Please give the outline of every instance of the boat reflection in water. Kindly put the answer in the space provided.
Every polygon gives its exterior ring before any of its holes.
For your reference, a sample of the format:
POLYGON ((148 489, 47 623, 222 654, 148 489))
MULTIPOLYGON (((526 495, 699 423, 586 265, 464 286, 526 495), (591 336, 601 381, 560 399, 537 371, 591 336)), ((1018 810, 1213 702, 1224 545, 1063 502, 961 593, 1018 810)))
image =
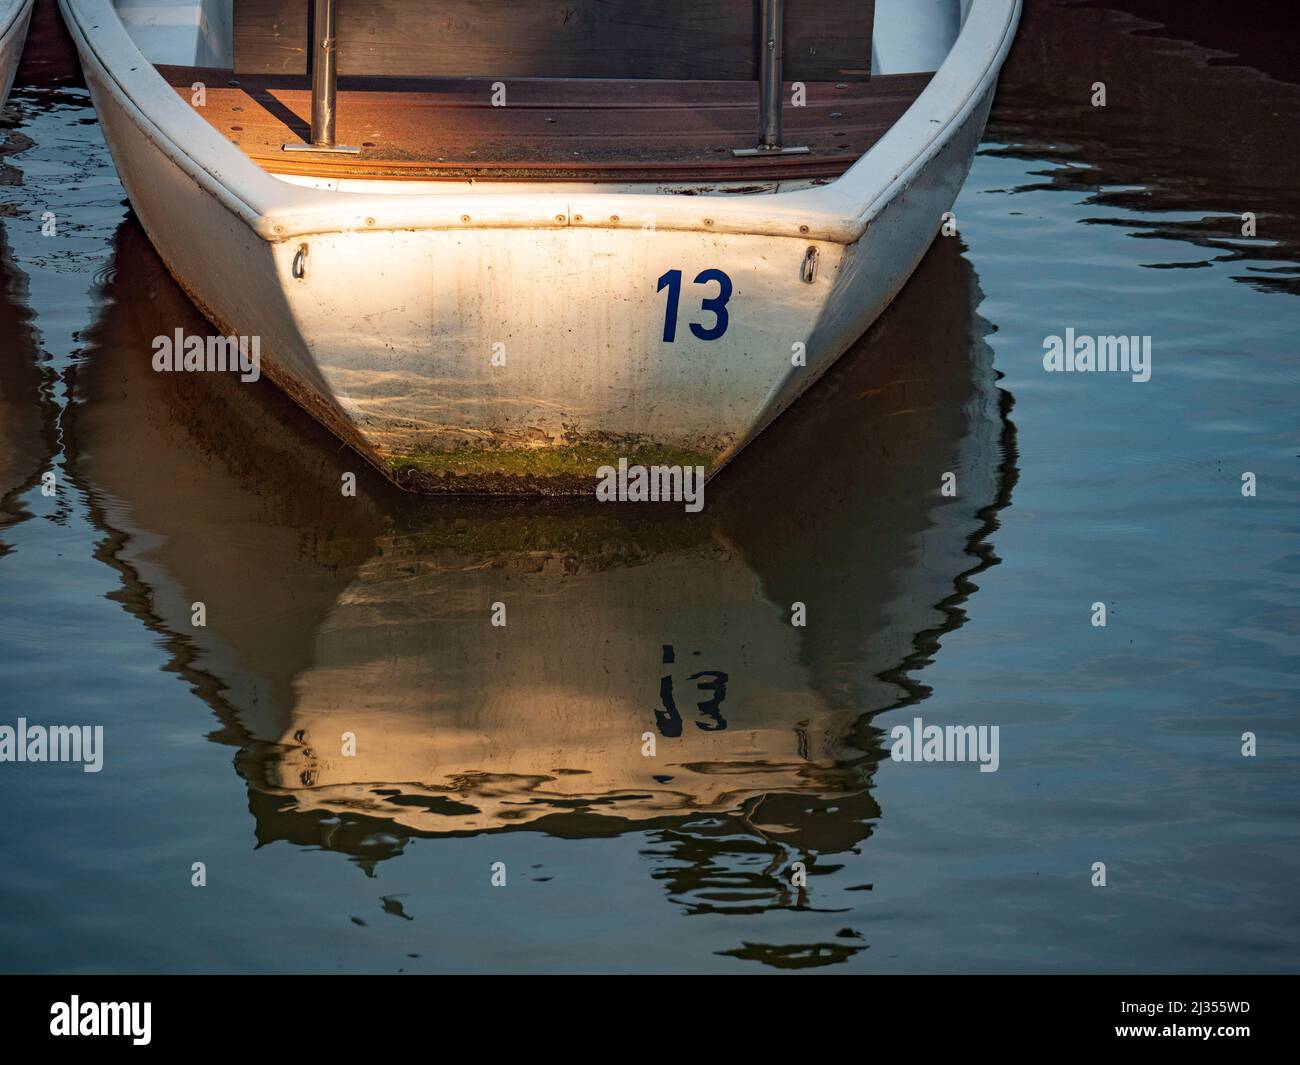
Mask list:
MULTIPOLYGON (((153 336, 207 328, 163 271, 134 221, 120 228, 105 314, 92 333, 73 421, 80 473, 116 550, 128 607, 167 638, 174 664, 224 723, 213 739, 235 746, 260 844, 283 840, 347 853, 367 867, 401 853, 408 838, 527 829, 573 838, 646 830, 656 839, 656 871, 673 900, 697 912, 816 904, 789 882, 791 861, 816 862, 859 846, 880 814, 869 789, 881 742, 871 716, 924 694, 904 673, 926 662, 944 631, 960 623, 969 577, 992 560, 982 541, 1010 490, 1009 426, 974 310, 976 282, 955 241, 940 239, 889 314, 811 394, 709 487, 704 513, 684 514, 681 505, 426 500, 397 493, 265 384, 240 384, 235 375, 153 373, 149 358, 153 336), (944 473, 956 474, 958 499, 940 496, 944 473), (343 473, 358 473, 356 497, 341 492, 343 473), (193 603, 206 605, 206 628, 191 626, 193 603), (506 604, 506 626, 492 626, 493 603, 506 604), (804 604, 807 626, 792 625, 793 604, 804 604)), ((798 965, 826 957, 768 959, 798 965)))
POLYGON ((26 278, 14 263, 6 233, 0 223, 0 337, 4 338, 4 351, 0 353, 0 555, 7 553, 4 528, 28 515, 18 498, 38 483, 55 449, 47 380, 38 363, 36 341, 31 327, 30 312, 25 308, 26 278))

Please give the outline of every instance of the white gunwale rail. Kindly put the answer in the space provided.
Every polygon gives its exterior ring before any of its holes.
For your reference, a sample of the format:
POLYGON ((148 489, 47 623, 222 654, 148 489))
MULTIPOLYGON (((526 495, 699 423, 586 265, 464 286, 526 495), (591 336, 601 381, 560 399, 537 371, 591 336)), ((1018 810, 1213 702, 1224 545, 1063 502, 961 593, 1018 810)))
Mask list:
POLYGON ((944 144, 950 131, 960 125, 989 89, 1012 42, 1022 0, 968 0, 961 33, 932 80, 903 117, 841 177, 821 187, 769 194, 678 196, 649 193, 494 193, 478 196, 468 216, 461 198, 436 195, 399 195, 321 190, 288 183, 269 175, 226 140, 176 94, 132 40, 110 0, 58 0, 82 55, 102 81, 112 85, 132 119, 168 158, 192 176, 200 186, 268 242, 279 242, 315 234, 360 231, 498 228, 642 228, 651 217, 657 229, 799 237, 850 245, 859 239, 876 216, 944 144))
POLYGON ((32 0, 13 0, 0 10, 0 39, 7 37, 14 27, 15 23, 23 16, 29 14, 32 6, 32 0))
POLYGON ((7 100, 13 77, 21 60, 21 56, 25 43, 34 0, 0 0, 0 106, 4 105, 7 100))

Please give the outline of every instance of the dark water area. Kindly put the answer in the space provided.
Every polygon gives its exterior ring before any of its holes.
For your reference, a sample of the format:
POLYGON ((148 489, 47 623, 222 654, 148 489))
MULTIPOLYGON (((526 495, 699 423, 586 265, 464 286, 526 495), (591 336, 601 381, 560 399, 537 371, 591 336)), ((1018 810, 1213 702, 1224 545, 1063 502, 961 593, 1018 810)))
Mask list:
POLYGON ((1029 1, 981 149, 955 209, 961 236, 939 239, 893 306, 831 373, 711 485, 705 513, 590 504, 419 500, 374 476, 268 384, 151 372, 150 338, 207 327, 160 263, 126 203, 54 5, 41 2, 0 133, 0 720, 103 725, 105 766, 0 764, 0 969, 7 971, 1275 972, 1300 968, 1300 181, 1300 78, 1292 30, 1266 6, 1226 28, 1208 3, 1029 1), (919 716, 928 724, 999 726, 999 768, 892 761, 889 729, 919 716), (1066 332, 1152 336, 1152 378, 1043 371, 1043 340, 1066 332), (359 474, 355 499, 337 490, 345 470, 359 474), (491 603, 508 603, 507 626, 489 625, 491 603))

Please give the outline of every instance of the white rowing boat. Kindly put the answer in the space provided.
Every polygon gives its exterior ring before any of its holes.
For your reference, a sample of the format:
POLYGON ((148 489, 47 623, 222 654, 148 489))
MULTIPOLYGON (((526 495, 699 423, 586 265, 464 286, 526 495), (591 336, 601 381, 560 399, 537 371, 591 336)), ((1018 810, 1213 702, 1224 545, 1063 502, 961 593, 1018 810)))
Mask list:
MULTIPOLYGON (((596 468, 621 458, 720 468, 819 377, 891 302, 939 231, 967 173, 1018 18, 1021 0, 818 0, 785 15, 784 79, 781 44, 737 64, 726 43, 756 38, 751 4, 720 0, 710 21, 684 0, 652 7, 577 0, 574 33, 544 20, 545 4, 338 0, 337 91, 328 62, 318 63, 309 89, 307 1, 232 0, 60 0, 122 181, 141 223, 172 273, 222 334, 259 339, 262 371, 363 456, 410 488, 459 491, 591 492, 596 468)), ((314 0, 315 23, 327 27, 334 0, 314 0)))
POLYGON ((34 0, 0 0, 0 107, 6 102, 11 89, 26 39, 34 0))

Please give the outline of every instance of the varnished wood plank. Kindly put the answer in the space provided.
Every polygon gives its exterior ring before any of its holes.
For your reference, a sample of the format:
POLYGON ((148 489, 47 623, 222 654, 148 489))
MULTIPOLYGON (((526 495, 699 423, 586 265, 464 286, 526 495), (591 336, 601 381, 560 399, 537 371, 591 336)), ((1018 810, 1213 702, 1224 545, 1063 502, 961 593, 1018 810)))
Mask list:
MULTIPOLYGON (((639 78, 756 80, 759 30, 756 0, 512 0, 496 3, 474 0, 340 0, 337 18, 339 71, 359 75, 639 78)), ((862 78, 869 69, 874 0, 803 0, 787 5, 784 29, 787 80, 862 78)), ((234 58, 238 73, 306 73, 309 0, 234 0, 234 58)))
POLYGON ((757 133, 757 85, 730 81, 517 80, 509 108, 491 107, 491 82, 483 79, 343 78, 338 95, 338 138, 363 147, 361 156, 305 156, 281 151, 283 142, 307 139, 311 92, 306 76, 242 76, 200 68, 159 67, 181 97, 188 100, 194 80, 207 85, 203 117, 271 172, 346 177, 436 178, 477 177, 614 181, 754 180, 837 175, 865 152, 905 111, 928 82, 929 74, 881 76, 864 83, 807 82, 807 107, 786 109, 787 142, 806 144, 814 150, 807 156, 735 159, 730 149, 752 143, 757 133))

